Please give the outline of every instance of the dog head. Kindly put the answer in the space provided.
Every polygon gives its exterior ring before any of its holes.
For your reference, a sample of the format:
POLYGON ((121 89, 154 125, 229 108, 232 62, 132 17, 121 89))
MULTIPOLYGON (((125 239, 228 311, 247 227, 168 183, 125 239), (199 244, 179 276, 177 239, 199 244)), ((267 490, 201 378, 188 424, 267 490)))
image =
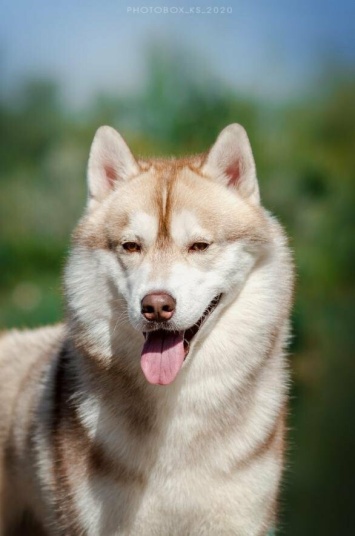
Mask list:
POLYGON ((102 127, 97 131, 91 149, 88 167, 88 203, 86 212, 74 235, 74 247, 66 272, 66 283, 69 311, 94 339, 100 340, 103 351, 111 353, 116 330, 129 329, 144 335, 141 364, 146 377, 152 383, 169 384, 175 377, 196 340, 210 329, 222 310, 236 298, 268 241, 267 220, 261 208, 253 156, 246 132, 240 125, 233 124, 223 130, 207 154, 184 159, 158 160, 136 160, 123 138, 111 127, 102 127))

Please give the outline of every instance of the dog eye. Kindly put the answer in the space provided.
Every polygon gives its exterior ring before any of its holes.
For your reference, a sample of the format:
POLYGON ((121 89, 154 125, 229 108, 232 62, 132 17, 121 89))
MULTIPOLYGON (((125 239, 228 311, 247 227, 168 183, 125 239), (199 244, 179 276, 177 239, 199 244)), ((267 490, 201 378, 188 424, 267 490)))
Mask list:
POLYGON ((209 244, 204 242, 194 242, 189 248, 189 252, 201 252, 206 250, 209 246, 209 244))
POLYGON ((141 250, 141 245, 135 242, 126 242, 122 244, 123 249, 127 252, 130 253, 134 253, 142 251, 141 250))

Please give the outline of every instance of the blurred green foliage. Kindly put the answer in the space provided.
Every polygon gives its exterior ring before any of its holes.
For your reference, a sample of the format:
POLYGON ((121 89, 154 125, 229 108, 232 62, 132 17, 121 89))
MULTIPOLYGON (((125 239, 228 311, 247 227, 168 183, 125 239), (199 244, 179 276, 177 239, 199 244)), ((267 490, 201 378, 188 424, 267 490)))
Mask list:
POLYGON ((294 334, 291 351, 293 382, 290 412, 290 434, 288 464, 280 507, 281 519, 280 533, 289 536, 346 535, 355 533, 355 388, 354 330, 355 127, 355 77, 351 73, 325 72, 317 87, 310 88, 309 94, 296 102, 279 105, 256 101, 229 88, 203 70, 193 70, 178 56, 168 59, 158 47, 152 50, 147 61, 147 81, 135 95, 100 95, 85 112, 74 112, 65 106, 56 83, 36 80, 23 85, 16 94, 0 101, 0 189, 0 296, 1 300, 0 323, 2 327, 31 326, 54 322, 61 318, 61 272, 69 242, 69 235, 84 206, 86 194, 85 171, 90 144, 97 126, 108 123, 121 131, 137 155, 187 154, 206 150, 224 125, 238 121, 246 127, 254 149, 264 204, 277 215, 286 227, 295 256, 298 275, 293 321, 294 334))

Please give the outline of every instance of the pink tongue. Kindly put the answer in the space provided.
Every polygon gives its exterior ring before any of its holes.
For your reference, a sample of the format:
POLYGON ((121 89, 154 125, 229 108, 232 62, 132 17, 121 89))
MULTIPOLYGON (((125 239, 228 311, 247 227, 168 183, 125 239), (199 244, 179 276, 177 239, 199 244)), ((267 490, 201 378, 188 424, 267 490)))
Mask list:
POLYGON ((162 330, 147 333, 141 356, 141 366, 147 380, 152 384, 166 385, 172 383, 179 371, 183 363, 185 357, 185 353, 183 341, 183 332, 174 332, 162 330))

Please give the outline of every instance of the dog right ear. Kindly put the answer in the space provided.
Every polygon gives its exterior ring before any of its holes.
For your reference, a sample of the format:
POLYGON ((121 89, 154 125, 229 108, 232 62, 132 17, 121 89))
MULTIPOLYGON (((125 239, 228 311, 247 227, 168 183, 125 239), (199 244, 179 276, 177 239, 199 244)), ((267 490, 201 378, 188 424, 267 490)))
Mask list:
POLYGON ((88 190, 88 206, 92 207, 103 200, 115 187, 118 181, 124 181, 138 174, 140 169, 127 144, 120 134, 114 129, 108 126, 102 126, 97 131, 93 140, 90 152, 87 174, 88 190))
POLYGON ((222 130, 207 156, 203 166, 203 173, 220 183, 236 191, 243 197, 250 200, 253 204, 259 204, 260 200, 259 189, 256 174, 255 164, 249 140, 245 130, 240 124, 231 124, 222 130))

